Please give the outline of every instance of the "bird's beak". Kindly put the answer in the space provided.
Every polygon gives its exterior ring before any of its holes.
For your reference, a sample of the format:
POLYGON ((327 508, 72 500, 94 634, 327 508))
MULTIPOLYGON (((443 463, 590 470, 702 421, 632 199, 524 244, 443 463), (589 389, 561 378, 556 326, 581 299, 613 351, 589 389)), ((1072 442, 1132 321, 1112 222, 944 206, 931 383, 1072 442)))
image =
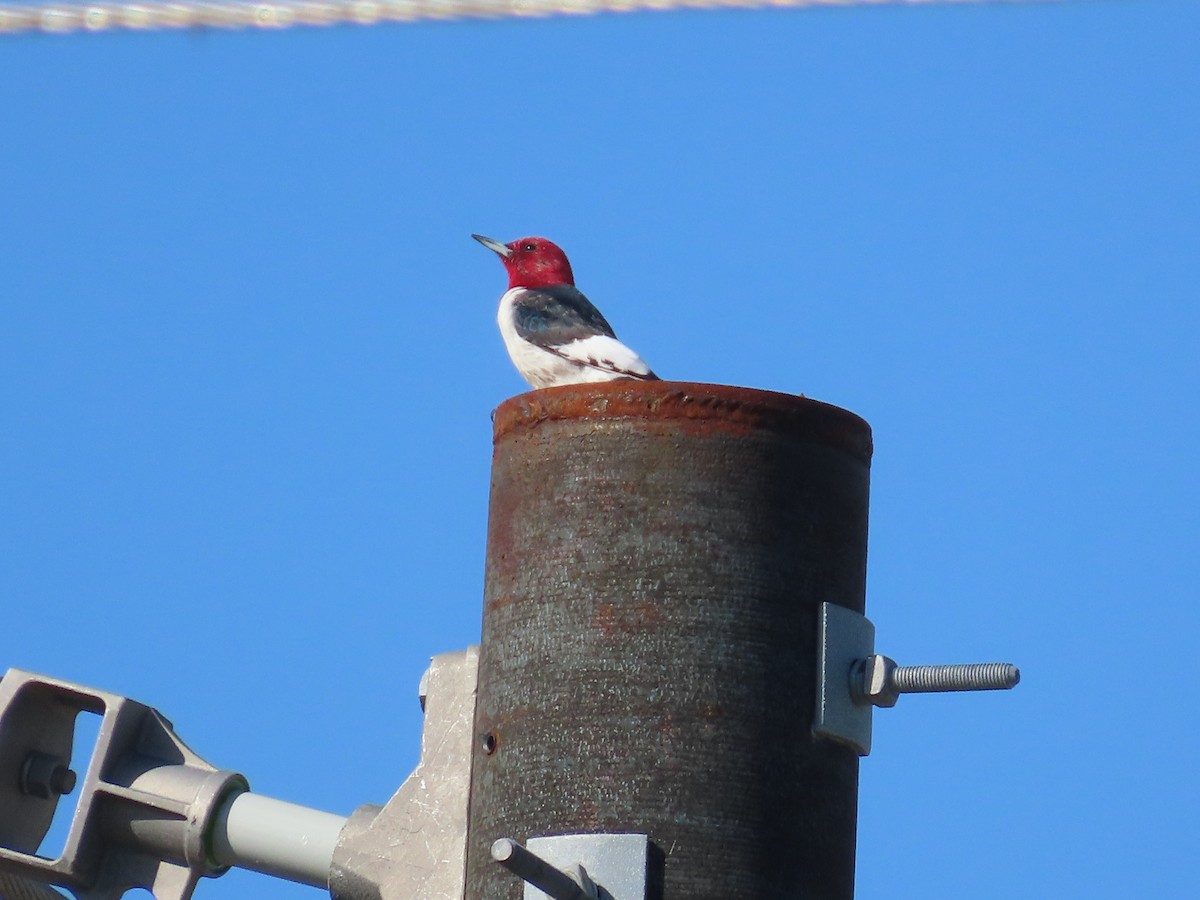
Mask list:
POLYGON ((471 234, 473 238, 496 253, 504 259, 510 257, 513 251, 508 247, 502 243, 491 238, 477 234, 471 234))

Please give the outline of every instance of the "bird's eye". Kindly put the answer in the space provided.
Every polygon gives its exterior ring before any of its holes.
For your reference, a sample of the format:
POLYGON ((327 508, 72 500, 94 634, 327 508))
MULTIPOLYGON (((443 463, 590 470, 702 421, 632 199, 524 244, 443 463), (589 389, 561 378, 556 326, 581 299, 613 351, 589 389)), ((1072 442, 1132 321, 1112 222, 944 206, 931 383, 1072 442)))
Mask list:
POLYGON ((532 252, 536 250, 536 246, 533 242, 529 242, 523 245, 522 250, 528 252, 532 252))

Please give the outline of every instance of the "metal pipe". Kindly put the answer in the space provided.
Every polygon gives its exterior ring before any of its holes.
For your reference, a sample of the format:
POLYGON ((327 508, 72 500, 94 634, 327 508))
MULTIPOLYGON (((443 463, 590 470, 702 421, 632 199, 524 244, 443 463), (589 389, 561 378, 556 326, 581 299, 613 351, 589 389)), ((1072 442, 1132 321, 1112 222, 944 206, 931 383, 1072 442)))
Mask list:
POLYGON ((223 866, 235 866, 317 887, 328 888, 333 854, 340 834, 347 818, 250 793, 245 791, 230 798, 215 815, 211 837, 211 848, 216 862, 223 866))
POLYGON ((643 833, 649 835, 652 896, 723 900, 732 897, 807 897, 848 900, 853 896, 858 760, 853 748, 813 736, 820 604, 827 601, 864 611, 870 428, 845 410, 795 396, 714 385, 619 381, 538 390, 507 400, 496 410, 483 624, 469 821, 466 895, 474 900, 514 900, 521 884, 490 858, 496 839, 598 832, 643 833))

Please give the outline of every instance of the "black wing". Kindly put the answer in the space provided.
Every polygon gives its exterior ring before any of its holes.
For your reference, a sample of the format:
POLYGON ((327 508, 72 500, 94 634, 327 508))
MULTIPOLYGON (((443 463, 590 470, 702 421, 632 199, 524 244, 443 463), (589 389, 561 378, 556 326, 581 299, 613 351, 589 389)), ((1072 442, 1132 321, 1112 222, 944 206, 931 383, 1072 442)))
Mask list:
POLYGON ((544 288, 524 290, 514 305, 514 322, 517 333, 526 340, 544 348, 549 349, 597 334, 601 334, 616 338, 612 328, 599 311, 578 289, 569 285, 557 285, 544 288))

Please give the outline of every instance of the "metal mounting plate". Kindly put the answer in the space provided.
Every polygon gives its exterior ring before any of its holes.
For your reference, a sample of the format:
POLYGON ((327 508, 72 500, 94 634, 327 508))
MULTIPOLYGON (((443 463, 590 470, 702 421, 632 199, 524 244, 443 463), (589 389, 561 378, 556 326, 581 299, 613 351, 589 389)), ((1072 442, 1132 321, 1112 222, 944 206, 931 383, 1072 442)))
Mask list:
MULTIPOLYGON (((591 879, 600 889, 600 900, 645 900, 647 887, 648 836, 644 834, 571 834, 565 835, 529 838, 526 843, 527 849, 554 867, 569 872, 577 865, 582 865, 591 879)), ((526 883, 523 900, 547 900, 549 895, 526 883)))
POLYGON ((862 757, 870 754, 872 733, 872 705, 855 703, 850 688, 851 667, 857 662, 874 654, 875 627, 868 618, 836 604, 825 603, 821 605, 818 650, 817 704, 813 730, 818 735, 850 744, 862 757))

